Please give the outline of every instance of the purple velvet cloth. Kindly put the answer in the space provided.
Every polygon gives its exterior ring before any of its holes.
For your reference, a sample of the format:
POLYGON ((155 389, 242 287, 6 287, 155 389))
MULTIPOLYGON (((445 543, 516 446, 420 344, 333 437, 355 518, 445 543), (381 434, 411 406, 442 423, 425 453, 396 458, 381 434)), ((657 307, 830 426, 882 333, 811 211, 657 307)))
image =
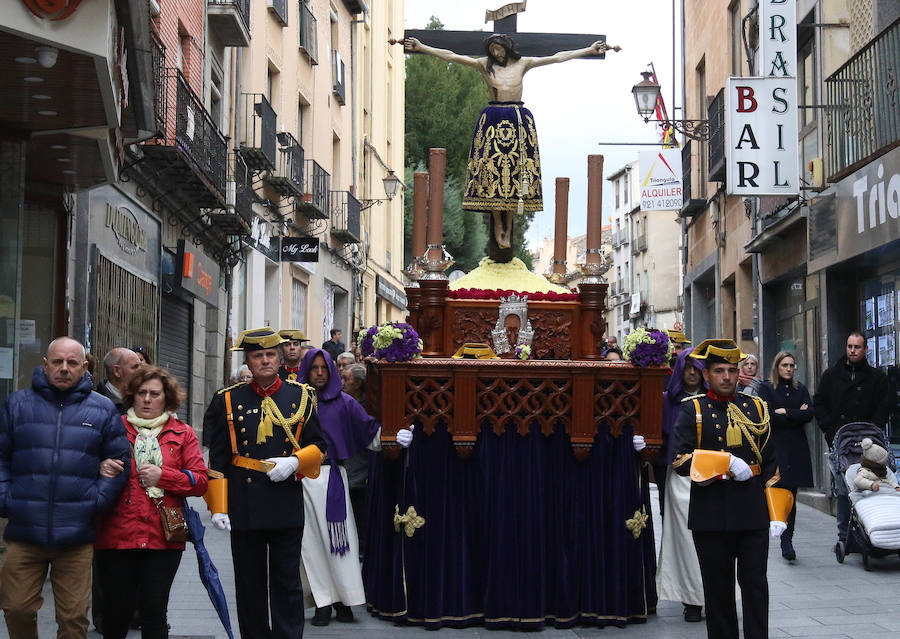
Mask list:
POLYGON ((332 553, 342 555, 349 550, 346 526, 347 507, 343 482, 339 468, 339 464, 353 457, 368 446, 377 433, 380 425, 376 419, 367 414, 358 401, 342 391, 343 386, 337 369, 330 355, 322 349, 311 349, 303 358, 298 376, 299 381, 308 383, 309 373, 313 360, 321 354, 329 368, 329 379, 325 388, 317 391, 317 411, 327 449, 327 462, 331 465, 326 501, 326 520, 328 524, 332 553))
MULTIPOLYGON (((680 410, 681 401, 689 395, 683 388, 683 372, 688 363, 688 357, 694 348, 685 348, 677 357, 667 389, 664 393, 662 429, 664 442, 663 459, 667 465, 672 463, 674 456, 672 429, 680 410)), ((703 360, 691 359, 689 363, 702 372, 705 366, 703 360)), ((701 392, 705 392, 707 388, 706 382, 701 378, 701 392)))

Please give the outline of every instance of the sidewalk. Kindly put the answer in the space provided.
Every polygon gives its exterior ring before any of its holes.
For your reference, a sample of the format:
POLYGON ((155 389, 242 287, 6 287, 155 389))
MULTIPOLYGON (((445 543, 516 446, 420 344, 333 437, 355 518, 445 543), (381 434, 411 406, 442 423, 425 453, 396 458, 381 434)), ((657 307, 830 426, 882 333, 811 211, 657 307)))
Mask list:
MULTIPOLYGON (((842 566, 837 563, 832 552, 835 539, 834 518, 800 503, 794 543, 799 557, 793 564, 783 561, 777 541, 770 544, 769 567, 770 603, 770 637, 869 637, 900 630, 900 606, 897 602, 897 593, 900 588, 900 558, 873 559, 873 572, 863 570, 860 555, 849 555, 842 566)), ((398 626, 370 617, 361 606, 354 610, 358 622, 350 625, 333 622, 326 628, 315 628, 307 623, 304 637, 343 637, 355 634, 371 639, 390 639, 430 634, 438 639, 454 637, 501 639, 535 636, 556 639, 575 639, 579 637, 624 636, 681 639, 700 639, 706 637, 705 623, 687 624, 682 619, 681 603, 661 601, 657 613, 645 624, 619 629, 578 628, 562 631, 549 628, 534 633, 492 632, 479 627, 465 630, 443 629, 436 633, 419 628, 398 626)), ((190 546, 185 553, 171 594, 169 616, 173 637, 227 638, 199 580, 194 552, 190 546)), ((191 499, 207 527, 207 546, 220 574, 228 598, 234 630, 237 636, 233 574, 228 536, 212 528, 205 505, 200 499, 191 499)), ((52 597, 48 584, 44 592, 45 604, 39 614, 39 636, 46 638, 55 636, 56 626, 53 618, 52 597)), ((657 515, 653 521, 659 544, 660 521, 657 515)), ((139 639, 140 631, 132 631, 127 639, 139 639)), ((0 624, 0 636, 7 637, 5 624, 0 624)), ((98 639, 99 635, 91 631, 88 639, 98 639)), ((656 507, 655 486, 653 498, 656 507)))

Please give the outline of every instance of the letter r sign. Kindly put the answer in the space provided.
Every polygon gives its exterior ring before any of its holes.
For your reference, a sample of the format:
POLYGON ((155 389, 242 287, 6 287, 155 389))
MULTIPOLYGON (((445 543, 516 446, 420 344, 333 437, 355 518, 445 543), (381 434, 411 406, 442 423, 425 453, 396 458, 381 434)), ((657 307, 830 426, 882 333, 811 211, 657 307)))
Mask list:
POLYGON ((754 91, 752 87, 748 86, 736 86, 735 89, 737 93, 737 112, 743 113, 750 112, 755 112, 758 107, 758 103, 754 96, 754 91))

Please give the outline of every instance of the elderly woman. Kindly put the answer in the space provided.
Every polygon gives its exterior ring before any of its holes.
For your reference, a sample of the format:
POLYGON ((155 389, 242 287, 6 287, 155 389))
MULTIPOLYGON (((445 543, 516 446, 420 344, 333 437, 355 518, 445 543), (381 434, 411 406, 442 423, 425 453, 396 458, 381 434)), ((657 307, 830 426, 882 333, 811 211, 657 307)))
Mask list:
MULTIPOLYGON (((804 427, 814 416, 811 398, 806 387, 797 381, 794 375, 796 367, 794 355, 782 350, 774 358, 769 380, 762 384, 760 394, 768 404, 773 435, 780 476, 778 487, 787 488, 796 496, 797 488, 812 486, 813 480, 810 450, 804 427)), ((796 515, 796 502, 788 518, 786 531, 781 535, 782 556, 790 562, 797 558, 792 542, 796 515)))
POLYGON ((758 395, 760 387, 762 381, 758 374, 759 364, 758 358, 751 354, 739 363, 739 369, 737 391, 750 395, 758 395))
POLYGON ((680 352, 676 358, 668 388, 663 397, 663 450, 660 454, 667 467, 667 475, 654 465, 654 476, 666 478, 662 485, 658 482, 661 506, 664 510, 662 539, 657 574, 657 586, 659 599, 683 602, 683 619, 688 622, 698 622, 702 620, 702 608, 704 596, 699 565, 691 533, 687 526, 691 484, 690 478, 672 472, 671 465, 674 455, 672 430, 683 400, 697 394, 706 393, 707 389, 701 371, 703 361, 688 357, 694 349, 686 348, 680 352))
MULTIPOLYGON (((104 638, 122 639, 126 636, 135 607, 139 611, 142 639, 164 639, 168 636, 166 615, 170 590, 185 547, 184 543, 172 543, 165 540, 159 506, 183 507, 184 497, 201 495, 206 491, 208 479, 202 453, 193 429, 176 417, 175 413, 185 396, 174 377, 166 369, 146 365, 141 368, 130 383, 124 399, 129 408, 123 420, 133 451, 129 479, 116 507, 100 522, 96 544, 97 575, 104 598, 104 638)), ((106 460, 100 472, 109 475, 122 471, 121 461, 106 460)))

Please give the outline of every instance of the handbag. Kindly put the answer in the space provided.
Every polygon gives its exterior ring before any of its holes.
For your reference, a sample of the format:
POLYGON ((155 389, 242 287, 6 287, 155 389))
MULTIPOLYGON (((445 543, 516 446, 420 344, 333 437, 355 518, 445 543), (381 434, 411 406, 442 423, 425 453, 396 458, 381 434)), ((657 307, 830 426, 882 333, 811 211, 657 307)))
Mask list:
POLYGON ((184 506, 166 506, 162 505, 162 498, 153 500, 160 515, 160 519, 165 540, 167 543, 176 544, 182 544, 187 542, 188 538, 188 529, 184 514, 184 506))

